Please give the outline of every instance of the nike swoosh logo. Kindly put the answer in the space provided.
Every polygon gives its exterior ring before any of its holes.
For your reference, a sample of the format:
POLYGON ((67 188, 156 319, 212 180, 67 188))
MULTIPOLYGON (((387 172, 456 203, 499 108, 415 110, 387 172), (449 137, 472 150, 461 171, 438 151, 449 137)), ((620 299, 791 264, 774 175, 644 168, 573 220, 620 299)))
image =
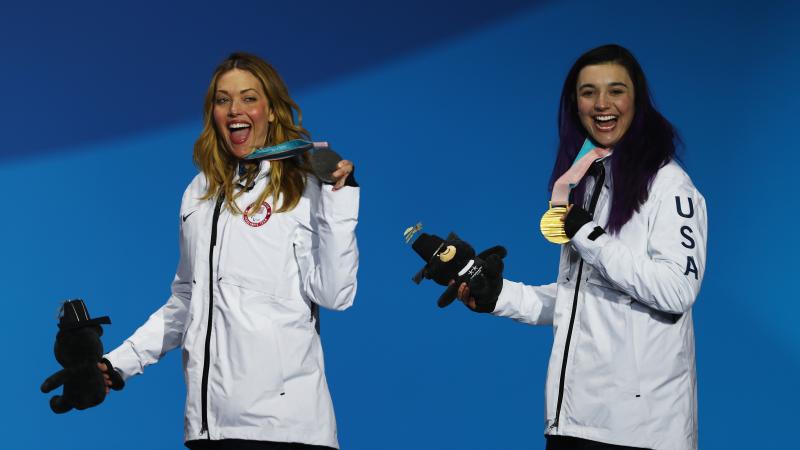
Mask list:
POLYGON ((188 218, 190 216, 196 212, 198 210, 196 210, 189 212, 189 213, 182 216, 182 219, 184 223, 188 218))

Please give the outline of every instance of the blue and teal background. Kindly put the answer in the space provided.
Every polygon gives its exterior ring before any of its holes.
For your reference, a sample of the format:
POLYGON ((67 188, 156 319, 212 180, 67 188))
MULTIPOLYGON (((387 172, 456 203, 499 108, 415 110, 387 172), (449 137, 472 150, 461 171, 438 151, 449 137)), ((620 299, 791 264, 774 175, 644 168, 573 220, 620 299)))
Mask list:
POLYGON ((328 374, 344 449, 543 449, 543 388, 552 330, 472 313, 457 304, 441 311, 434 304, 442 288, 429 282, 416 286, 410 280, 421 262, 401 238, 404 228, 420 220, 431 233, 457 232, 479 249, 500 243, 509 248, 506 277, 534 284, 554 280, 558 249, 540 237, 537 223, 548 197, 546 186, 554 155, 557 102, 563 78, 574 59, 586 49, 612 41, 631 48, 647 71, 658 107, 678 127, 687 146, 682 160, 707 201, 709 218, 708 262, 704 286, 695 306, 701 449, 785 448, 797 439, 800 366, 796 161, 800 55, 800 9, 794 1, 728 2, 475 1, 409 0, 402 2, 307 1, 301 2, 17 2, 4 4, 0 20, 0 85, 2 89, 0 168, 2 259, 0 341, 5 349, 0 380, 7 400, 0 411, 3 449, 179 449, 182 445, 184 387, 178 353, 170 354, 96 409, 54 416, 39 389, 40 381, 59 368, 51 353, 60 300, 84 297, 92 314, 112 316, 103 341, 115 347, 166 300, 177 260, 178 207, 183 190, 195 173, 190 154, 200 127, 203 94, 215 65, 234 49, 254 52, 271 61, 285 78, 310 130, 355 163, 363 197, 358 235, 362 258, 356 305, 345 313, 322 312, 322 331, 328 374))

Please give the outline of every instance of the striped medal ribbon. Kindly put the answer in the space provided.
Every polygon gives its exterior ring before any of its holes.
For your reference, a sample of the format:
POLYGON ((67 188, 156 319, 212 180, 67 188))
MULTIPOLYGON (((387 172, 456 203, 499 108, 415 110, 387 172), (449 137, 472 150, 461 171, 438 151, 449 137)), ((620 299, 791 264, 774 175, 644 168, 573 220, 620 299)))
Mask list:
POLYGON ((260 148, 255 150, 243 158, 246 160, 278 160, 293 157, 301 154, 312 149, 321 149, 330 147, 327 141, 315 142, 300 139, 294 139, 272 146, 260 148))
POLYGON ((540 223, 540 229, 545 239, 556 244, 563 244, 569 242, 564 229, 564 221, 569 208, 569 195, 571 191, 581 180, 594 162, 609 155, 611 150, 595 147, 590 140, 586 139, 573 164, 554 184, 549 207, 542 217, 540 223))

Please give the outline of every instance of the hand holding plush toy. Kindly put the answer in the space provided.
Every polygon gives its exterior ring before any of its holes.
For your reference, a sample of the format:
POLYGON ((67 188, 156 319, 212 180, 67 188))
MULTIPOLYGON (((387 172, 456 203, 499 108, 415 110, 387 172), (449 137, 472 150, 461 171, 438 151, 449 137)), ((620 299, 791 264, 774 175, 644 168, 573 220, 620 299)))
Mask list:
POLYGON ((445 241, 438 236, 422 233, 411 246, 426 263, 413 279, 418 285, 423 278, 433 279, 436 283, 447 287, 438 300, 438 306, 444 308, 454 301, 463 282, 469 287, 470 296, 475 299, 474 305, 467 305, 475 311, 491 313, 495 308, 497 299, 502 289, 503 258, 508 254, 503 246, 496 246, 482 252, 476 256, 473 247, 451 232, 445 241))
POLYGON ((47 378, 41 386, 42 393, 47 393, 63 385, 63 395, 51 397, 50 406, 55 413, 64 413, 74 408, 81 410, 100 404, 105 398, 107 391, 107 386, 117 391, 124 387, 124 382, 118 372, 113 369, 110 362, 103 357, 103 345, 100 337, 104 333, 100 324, 111 324, 110 320, 107 316, 91 319, 82 300, 78 299, 65 302, 63 306, 54 348, 56 359, 64 368, 47 378), (102 361, 109 369, 106 376, 97 364, 102 361))

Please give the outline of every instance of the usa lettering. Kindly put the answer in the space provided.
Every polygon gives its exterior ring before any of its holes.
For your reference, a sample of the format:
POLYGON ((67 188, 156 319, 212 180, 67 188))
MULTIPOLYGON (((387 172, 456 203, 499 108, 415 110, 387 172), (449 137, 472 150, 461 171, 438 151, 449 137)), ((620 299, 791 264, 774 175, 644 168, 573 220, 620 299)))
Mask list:
MULTIPOLYGON (((687 205, 683 205, 682 199, 678 196, 675 196, 676 206, 677 212, 679 216, 689 219, 694 216, 694 209, 692 199, 691 197, 686 197, 687 205)), ((687 225, 685 225, 680 228, 680 233, 683 238, 681 245, 688 249, 695 249, 696 243, 692 235, 693 231, 691 227, 687 225)), ((694 274, 695 279, 699 279, 698 269, 694 260, 693 256, 689 255, 687 257, 685 272, 684 275, 694 274)))

